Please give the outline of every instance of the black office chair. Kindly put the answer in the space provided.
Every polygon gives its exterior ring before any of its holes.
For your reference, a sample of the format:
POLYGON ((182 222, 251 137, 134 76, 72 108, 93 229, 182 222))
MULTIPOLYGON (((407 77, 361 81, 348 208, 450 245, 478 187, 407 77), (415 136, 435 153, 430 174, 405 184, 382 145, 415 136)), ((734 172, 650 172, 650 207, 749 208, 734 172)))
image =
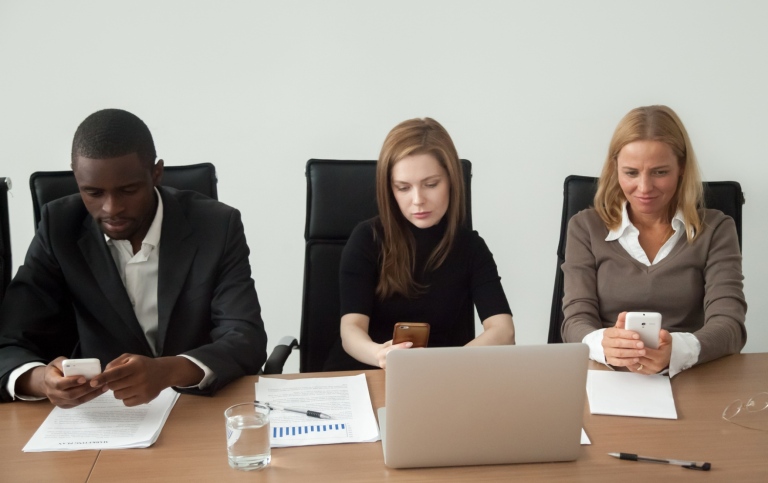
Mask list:
MULTIPOLYGON (((342 251, 350 234, 357 224, 378 214, 375 183, 376 161, 347 161, 311 159, 306 164, 307 191, 307 207, 305 231, 305 253, 304 280, 300 337, 300 372, 314 372, 321 371, 332 347, 339 337, 340 313, 339 288, 339 268, 342 251)), ((467 226, 471 227, 471 162, 461 159, 466 190, 467 226)), ((275 371, 268 362, 264 372, 275 371)), ((274 366, 282 367, 282 362, 274 361, 274 366)), ((284 352, 286 358, 291 351, 284 352)))
MULTIPOLYGON (((564 195, 559 242, 557 252, 557 267, 551 309, 548 343, 562 343, 561 328, 564 318, 562 307, 564 292, 564 277, 561 267, 564 261, 568 224, 572 216, 579 212, 592 206, 597 187, 598 178, 572 175, 565 178, 563 193, 564 195)), ((715 182, 704 182, 704 198, 706 207, 720 210, 727 215, 732 217, 736 225, 740 249, 742 245, 742 205, 746 202, 739 182, 727 181, 717 181, 715 182)))
MULTIPOLYGON (((35 226, 36 230, 40 220, 42 206, 48 202, 79 192, 72 170, 69 171, 46 171, 33 173, 30 178, 30 189, 32 194, 35 226)), ((209 162, 191 165, 177 166, 165 166, 161 184, 178 189, 195 191, 214 199, 218 199, 215 166, 209 162)))
POLYGON ((0 302, 3 300, 7 287, 11 280, 12 262, 12 257, 10 235, 10 228, 8 204, 7 192, 11 189, 12 186, 10 178, 0 177, 0 302))

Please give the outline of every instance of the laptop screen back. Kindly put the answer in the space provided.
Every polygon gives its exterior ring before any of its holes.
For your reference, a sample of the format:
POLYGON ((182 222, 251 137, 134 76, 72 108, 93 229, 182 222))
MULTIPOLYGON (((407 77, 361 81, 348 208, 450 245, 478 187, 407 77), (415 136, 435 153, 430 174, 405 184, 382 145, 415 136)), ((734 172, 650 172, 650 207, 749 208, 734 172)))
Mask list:
POLYGON ((386 384, 386 416, 382 426, 385 465, 396 468, 473 465, 574 460, 579 456, 589 348, 583 344, 550 344, 552 345, 435 348, 390 351, 387 357, 386 384))

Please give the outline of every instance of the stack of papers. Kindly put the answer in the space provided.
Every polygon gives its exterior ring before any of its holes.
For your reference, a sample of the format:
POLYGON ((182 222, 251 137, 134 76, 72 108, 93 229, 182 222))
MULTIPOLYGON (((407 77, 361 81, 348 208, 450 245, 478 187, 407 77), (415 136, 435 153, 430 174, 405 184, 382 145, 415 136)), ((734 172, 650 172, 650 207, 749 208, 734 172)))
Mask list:
POLYGON ((590 370, 587 377, 587 392, 591 414, 627 416, 668 419, 677 419, 677 415, 669 377, 661 375, 645 375, 627 372, 618 372, 590 370))
POLYGON ((55 407, 24 448, 24 452, 64 451, 94 449, 143 448, 152 445, 157 439, 179 395, 175 390, 167 388, 148 404, 132 407, 126 407, 121 400, 115 399, 113 393, 109 391, 86 403, 71 409, 55 407))
POLYGON ((271 447, 279 447, 378 441, 380 439, 366 380, 365 374, 353 376, 287 380, 263 376, 256 385, 256 400, 287 408, 316 411, 329 415, 332 419, 321 419, 293 412, 278 410, 271 411, 270 417, 271 447))

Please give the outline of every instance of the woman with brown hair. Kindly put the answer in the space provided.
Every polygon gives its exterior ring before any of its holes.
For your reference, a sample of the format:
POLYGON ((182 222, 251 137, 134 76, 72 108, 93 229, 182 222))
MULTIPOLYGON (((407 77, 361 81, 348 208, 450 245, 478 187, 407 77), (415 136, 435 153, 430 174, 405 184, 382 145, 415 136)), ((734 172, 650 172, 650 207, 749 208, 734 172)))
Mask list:
POLYGON ((449 135, 439 123, 429 118, 407 120, 394 128, 386 138, 377 165, 377 197, 379 216, 357 225, 343 251, 340 270, 341 318, 341 342, 331 352, 325 369, 334 370, 386 365, 386 355, 390 350, 411 348, 410 342, 392 345, 393 326, 398 322, 428 322, 431 327, 429 346, 489 345, 514 344, 514 327, 511 312, 502 288, 493 256, 479 235, 464 226, 465 208, 462 169, 457 152, 449 135), (474 304, 485 328, 480 336, 474 338, 473 310, 474 304))
POLYGON ((621 120, 614 133, 598 184, 593 208, 578 213, 570 220, 563 268, 565 288, 563 303, 564 321, 561 332, 565 342, 583 342, 589 345, 592 359, 643 374, 653 374, 666 370, 672 376, 694 365, 740 351, 746 341, 745 317, 746 307, 743 290, 740 249, 734 221, 720 211, 705 209, 698 165, 687 132, 677 115, 667 106, 648 106, 632 110, 621 120), (645 347, 636 331, 624 329, 627 311, 658 312, 663 316, 658 349, 645 347))

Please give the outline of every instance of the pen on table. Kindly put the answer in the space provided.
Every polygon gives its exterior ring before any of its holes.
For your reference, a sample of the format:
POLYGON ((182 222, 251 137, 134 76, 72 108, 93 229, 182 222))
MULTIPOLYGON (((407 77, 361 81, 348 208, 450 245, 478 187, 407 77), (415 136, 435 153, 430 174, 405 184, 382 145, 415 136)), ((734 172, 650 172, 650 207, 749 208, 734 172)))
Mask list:
POLYGON ((629 453, 607 453, 611 456, 624 460, 665 464, 669 464, 682 466, 683 468, 696 470, 709 471, 711 467, 711 464, 707 462, 698 462, 673 459, 667 459, 647 457, 629 453))
POLYGON ((263 404, 273 410, 279 410, 304 414, 308 416, 320 419, 333 419, 332 417, 324 413, 316 411, 310 410, 290 408, 276 405, 271 403, 265 402, 253 401, 258 404, 263 404))

